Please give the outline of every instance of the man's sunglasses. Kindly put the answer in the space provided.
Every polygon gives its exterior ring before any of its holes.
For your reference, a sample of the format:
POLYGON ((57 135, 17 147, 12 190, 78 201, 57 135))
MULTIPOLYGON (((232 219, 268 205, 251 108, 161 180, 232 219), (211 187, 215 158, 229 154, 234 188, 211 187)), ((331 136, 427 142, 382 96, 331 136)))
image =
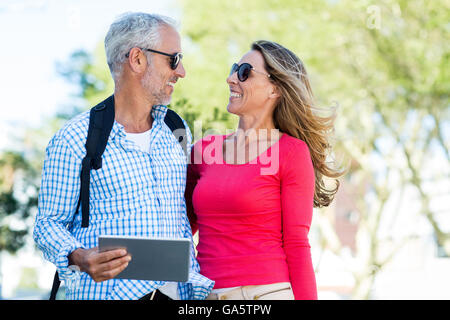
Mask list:
POLYGON ((239 80, 239 81, 243 82, 247 80, 251 71, 265 75, 270 78, 270 74, 269 74, 255 70, 251 64, 247 63, 243 63, 240 65, 234 63, 231 68, 230 72, 230 76, 235 72, 237 72, 237 76, 239 80))
MULTIPOLYGON (((175 70, 177 68, 179 63, 183 57, 184 56, 180 53, 170 54, 155 50, 151 49, 141 48, 138 49, 144 50, 155 53, 163 55, 170 57, 170 65, 171 69, 175 70)), ((129 57, 129 53, 127 53, 126 55, 127 59, 129 57)))

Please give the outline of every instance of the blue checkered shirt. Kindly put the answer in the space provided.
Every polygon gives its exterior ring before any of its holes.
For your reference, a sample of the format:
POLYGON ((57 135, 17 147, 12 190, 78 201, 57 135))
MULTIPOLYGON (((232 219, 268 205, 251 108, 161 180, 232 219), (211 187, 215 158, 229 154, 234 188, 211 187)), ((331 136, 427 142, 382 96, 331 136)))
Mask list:
MULTIPOLYGON (((153 106, 151 113, 153 120, 150 139, 150 153, 143 152, 134 142, 127 140, 123 126, 115 121, 113 125, 103 157, 102 168, 98 170, 91 170, 90 195, 90 223, 88 228, 81 228, 81 209, 76 213, 80 192, 80 182, 81 162, 86 153, 85 148, 89 119, 89 111, 81 114, 68 122, 51 140, 47 148, 43 169, 38 208, 33 237, 39 248, 43 251, 45 259, 55 264, 61 280, 66 281, 66 299, 93 299, 97 300, 138 299, 166 283, 159 281, 148 281, 113 279, 97 283, 86 273, 74 271, 68 268, 68 255, 77 248, 89 249, 98 246, 98 235, 119 235, 151 237, 167 237, 188 238, 192 241, 192 232, 187 217, 184 197, 187 163, 182 148, 164 121, 167 110, 166 106, 153 106), (76 285, 67 285, 77 275, 76 285)), ((186 283, 178 283, 178 290, 181 299, 204 299, 212 289, 214 282, 199 273, 200 269, 192 245, 191 252, 189 278, 186 283)), ((188 146, 192 144, 192 137, 188 126, 183 119, 187 130, 188 146)))

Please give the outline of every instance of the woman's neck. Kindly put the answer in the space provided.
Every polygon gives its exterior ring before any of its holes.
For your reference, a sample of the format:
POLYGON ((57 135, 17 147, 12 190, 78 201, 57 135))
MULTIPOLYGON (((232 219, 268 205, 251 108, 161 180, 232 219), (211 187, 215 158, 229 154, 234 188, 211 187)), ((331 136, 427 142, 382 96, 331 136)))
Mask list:
POLYGON ((261 117, 241 116, 239 120, 238 128, 234 134, 232 135, 234 139, 241 142, 250 143, 254 141, 265 140, 271 140, 271 136, 279 137, 279 131, 275 127, 272 117, 261 117))

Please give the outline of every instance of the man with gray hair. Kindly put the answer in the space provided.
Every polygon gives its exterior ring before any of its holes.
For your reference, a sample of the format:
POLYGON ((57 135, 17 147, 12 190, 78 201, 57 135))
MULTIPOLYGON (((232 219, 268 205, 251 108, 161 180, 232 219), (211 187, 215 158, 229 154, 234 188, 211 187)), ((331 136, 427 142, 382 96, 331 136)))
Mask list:
MULTIPOLYGON (((90 170, 89 201, 84 201, 83 211, 89 212, 88 225, 83 224, 84 214, 77 214, 80 198, 80 174, 86 151, 90 112, 85 112, 66 123, 48 143, 43 169, 38 209, 33 236, 44 257, 56 265, 59 278, 66 282, 66 299, 151 299, 158 300, 181 299, 204 299, 212 289, 213 282, 200 274, 192 244, 191 249, 189 280, 184 283, 115 279, 127 266, 131 258, 124 249, 98 252, 98 236, 103 234, 148 237, 188 238, 192 241, 192 234, 187 217, 184 196, 187 161, 182 148, 164 120, 169 110, 166 106, 170 101, 177 80, 186 76, 182 61, 180 37, 172 19, 158 15, 141 13, 128 13, 119 17, 111 26, 105 38, 107 60, 115 85, 113 98, 114 108, 114 119, 99 170, 90 170), (76 274, 77 284, 70 283, 76 274)), ((192 137, 186 122, 182 120, 187 132, 187 145, 191 145, 192 137)))

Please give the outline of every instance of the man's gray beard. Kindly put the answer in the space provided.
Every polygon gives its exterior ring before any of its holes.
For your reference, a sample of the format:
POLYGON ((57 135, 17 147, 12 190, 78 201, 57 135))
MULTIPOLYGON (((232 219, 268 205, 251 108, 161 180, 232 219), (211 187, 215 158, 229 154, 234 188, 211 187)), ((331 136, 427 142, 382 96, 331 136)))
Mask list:
POLYGON ((151 75, 149 69, 145 74, 141 81, 141 83, 145 90, 152 96, 154 103, 154 105, 167 105, 171 102, 171 97, 167 95, 164 91, 164 87, 157 91, 157 88, 152 87, 152 83, 150 80, 151 75))

